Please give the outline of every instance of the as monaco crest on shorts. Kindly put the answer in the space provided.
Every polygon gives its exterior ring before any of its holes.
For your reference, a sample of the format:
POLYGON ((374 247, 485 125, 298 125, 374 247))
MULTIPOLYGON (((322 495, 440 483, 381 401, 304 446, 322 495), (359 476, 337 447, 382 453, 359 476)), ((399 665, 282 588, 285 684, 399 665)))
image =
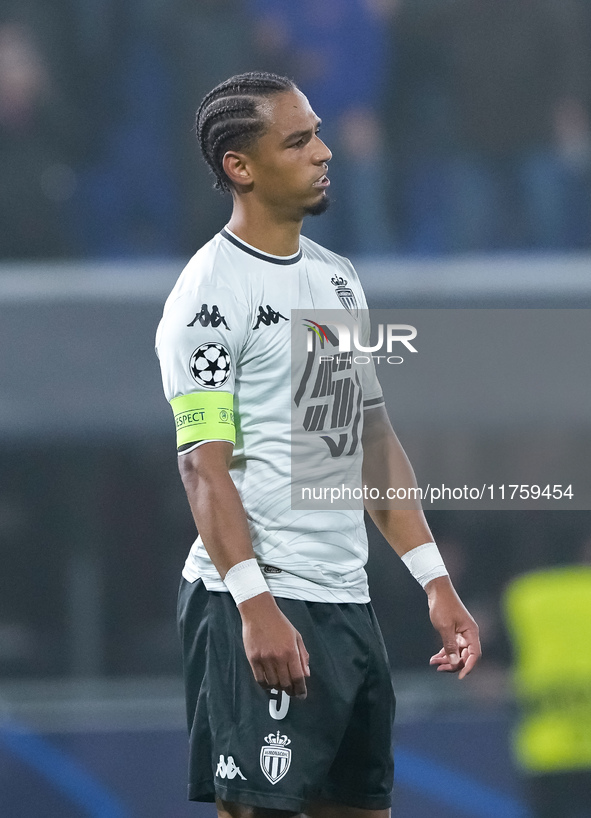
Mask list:
POLYGON ((274 785, 286 775, 289 769, 291 761, 291 750, 286 747, 292 741, 285 735, 281 735, 278 730, 276 735, 271 733, 263 739, 269 745, 261 747, 260 762, 261 768, 267 779, 274 785))

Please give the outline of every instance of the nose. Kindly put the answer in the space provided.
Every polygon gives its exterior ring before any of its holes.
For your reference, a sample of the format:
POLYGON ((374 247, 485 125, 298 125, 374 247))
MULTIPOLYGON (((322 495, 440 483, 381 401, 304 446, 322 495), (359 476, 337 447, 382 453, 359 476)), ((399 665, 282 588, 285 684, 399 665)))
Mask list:
POLYGON ((317 134, 315 137, 316 142, 315 163, 318 164, 325 164, 329 162, 332 157, 332 153, 328 147, 317 134))

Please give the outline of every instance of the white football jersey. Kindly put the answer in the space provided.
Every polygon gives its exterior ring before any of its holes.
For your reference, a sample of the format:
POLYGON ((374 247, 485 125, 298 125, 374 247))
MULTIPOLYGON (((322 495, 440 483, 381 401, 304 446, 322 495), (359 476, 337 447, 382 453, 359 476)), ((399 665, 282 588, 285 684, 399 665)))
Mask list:
MULTIPOLYGON (((344 354, 318 355, 330 350, 330 329, 315 321, 301 321, 307 310, 312 320, 319 309, 339 311, 350 322, 362 324, 359 337, 369 338, 367 303, 352 263, 302 236, 298 254, 280 257, 261 252, 224 229, 191 258, 167 300, 156 338, 165 394, 174 409, 180 457, 205 440, 229 440, 235 443, 230 471, 246 512, 255 553, 273 596, 315 601, 366 603, 369 599, 366 573, 367 539, 362 508, 305 509, 292 502, 292 456, 309 465, 316 485, 361 484, 363 409, 384 403, 373 364, 355 369, 344 354), (292 365, 292 326, 295 322, 306 347, 292 365)), ((209 591, 227 591, 199 536, 190 551, 182 573, 189 582, 201 577, 209 591)))

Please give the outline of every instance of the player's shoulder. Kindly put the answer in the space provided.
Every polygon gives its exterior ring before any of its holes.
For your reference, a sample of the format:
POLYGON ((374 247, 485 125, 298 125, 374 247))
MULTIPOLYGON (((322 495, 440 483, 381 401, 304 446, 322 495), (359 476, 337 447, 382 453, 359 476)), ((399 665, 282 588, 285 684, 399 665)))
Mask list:
POLYGON ((230 301, 236 308, 241 303, 246 303, 243 279, 233 257, 228 252, 227 243, 219 232, 198 250, 186 264, 168 297, 164 307, 164 315, 180 302, 197 302, 201 299, 224 295, 226 301, 230 301))
POLYGON ((202 328, 215 327, 219 324, 233 330, 234 335, 240 335, 250 324, 250 315, 247 295, 234 266, 228 262, 222 237, 218 234, 197 251, 186 265, 166 300, 156 336, 157 348, 166 341, 174 346, 182 335, 185 327, 195 327, 196 323, 202 328))
POLYGON ((354 267, 351 261, 347 258, 302 235, 300 238, 300 246, 306 258, 334 267, 336 271, 357 277, 354 267))
POLYGON ((333 251, 306 236, 300 236, 300 245, 306 258, 318 262, 331 268, 337 278, 344 276, 349 281, 354 281, 357 285, 359 282, 359 277, 350 259, 345 256, 341 256, 333 251))
POLYGON ((171 298, 184 293, 196 292, 200 289, 210 287, 234 289, 238 277, 235 269, 225 258, 222 235, 218 233, 198 250, 187 263, 181 273, 171 293, 171 298))

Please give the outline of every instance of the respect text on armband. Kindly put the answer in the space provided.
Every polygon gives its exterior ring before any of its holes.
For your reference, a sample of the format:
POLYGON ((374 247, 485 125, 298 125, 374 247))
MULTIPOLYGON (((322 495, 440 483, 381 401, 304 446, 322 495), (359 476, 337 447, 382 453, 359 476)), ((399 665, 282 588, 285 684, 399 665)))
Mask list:
POLYGON ((220 423, 234 425, 234 411, 229 409, 221 408, 218 409, 216 418, 211 417, 211 409, 208 417, 208 412, 204 409, 197 409, 179 413, 175 417, 175 422, 177 430, 192 426, 204 424, 215 419, 220 423))
POLYGON ((186 412, 175 416, 175 422, 178 430, 187 426, 205 422, 205 410, 194 410, 196 411, 186 412))

